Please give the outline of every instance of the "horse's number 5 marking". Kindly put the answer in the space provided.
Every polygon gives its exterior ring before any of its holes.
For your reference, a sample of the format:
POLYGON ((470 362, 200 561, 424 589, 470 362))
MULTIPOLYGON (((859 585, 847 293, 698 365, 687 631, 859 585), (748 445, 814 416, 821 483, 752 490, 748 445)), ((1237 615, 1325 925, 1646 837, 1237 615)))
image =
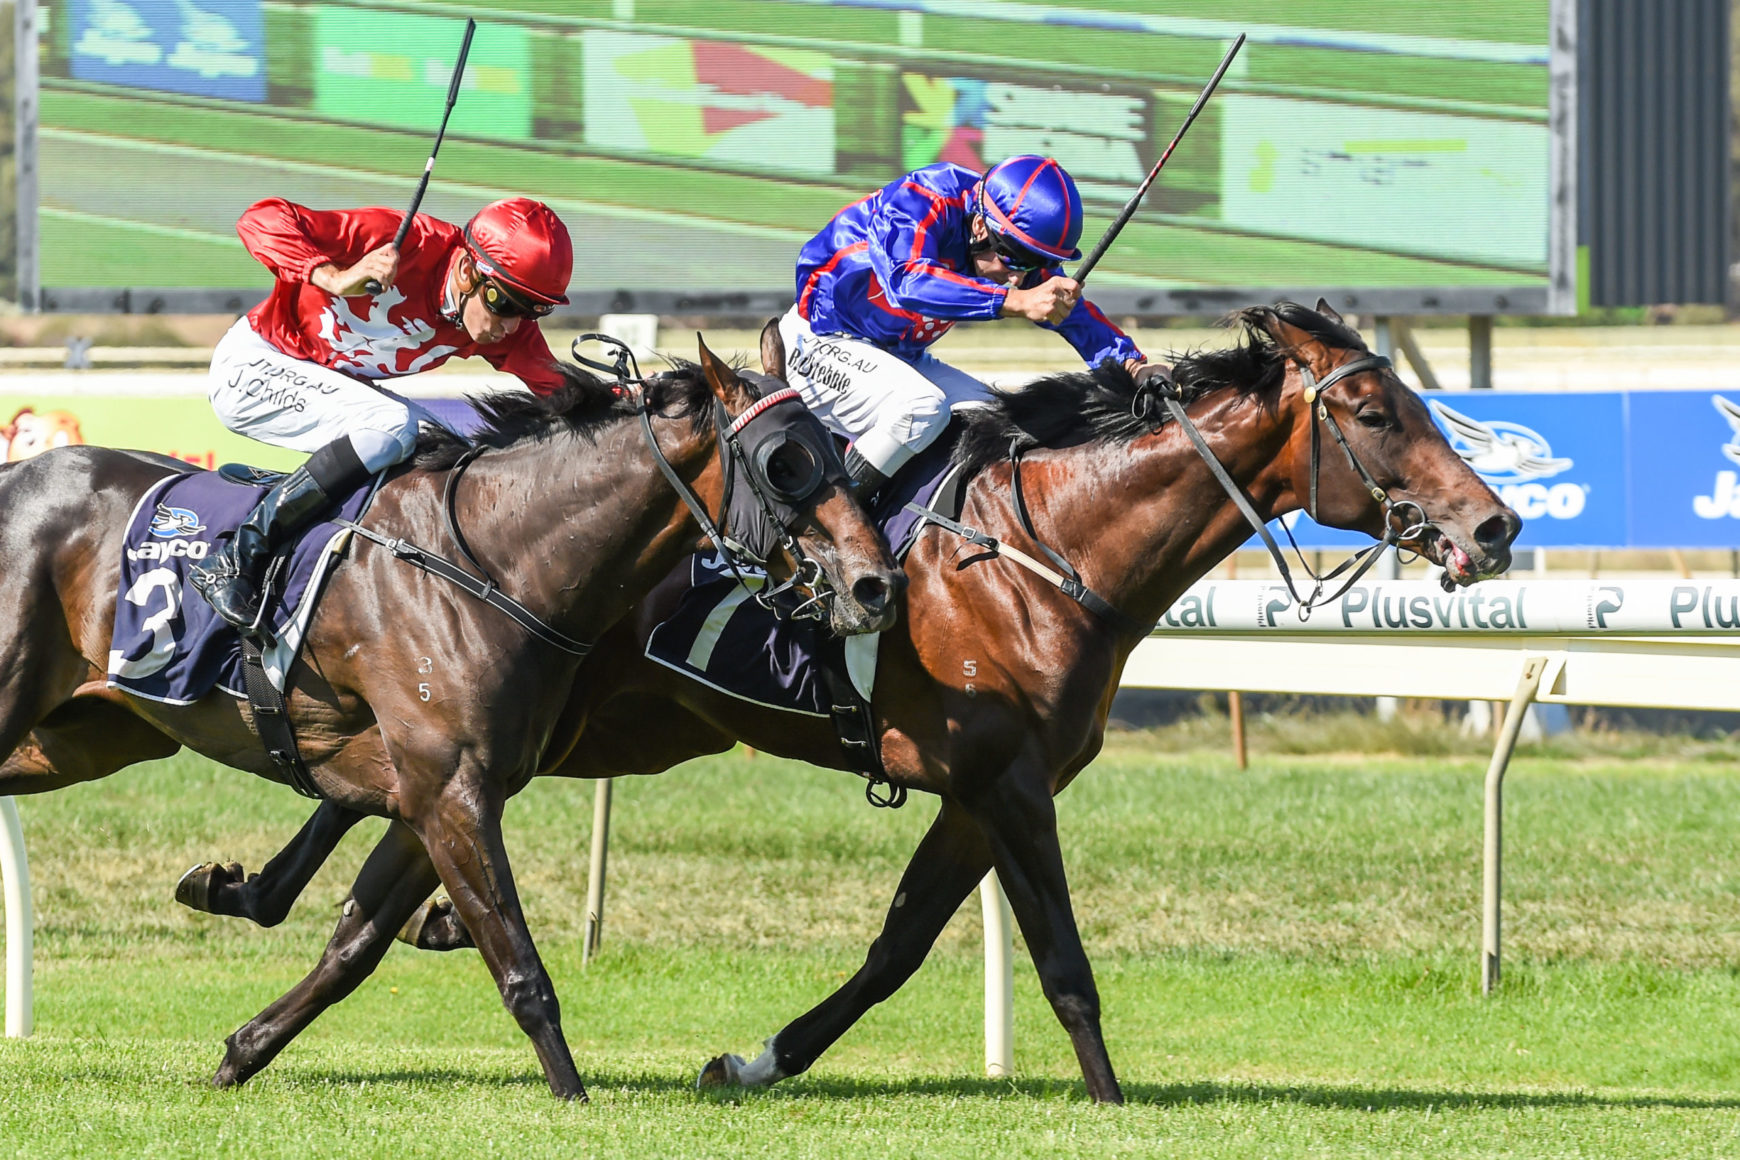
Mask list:
POLYGON ((429 683, 426 682, 418 684, 418 691, 420 700, 428 703, 431 699, 431 688, 429 683))
MULTIPOLYGON (((963 660, 962 671, 964 677, 971 678, 976 677, 978 668, 976 660, 972 659, 963 660)), ((971 698, 976 696, 976 686, 970 679, 963 688, 966 695, 971 698)))

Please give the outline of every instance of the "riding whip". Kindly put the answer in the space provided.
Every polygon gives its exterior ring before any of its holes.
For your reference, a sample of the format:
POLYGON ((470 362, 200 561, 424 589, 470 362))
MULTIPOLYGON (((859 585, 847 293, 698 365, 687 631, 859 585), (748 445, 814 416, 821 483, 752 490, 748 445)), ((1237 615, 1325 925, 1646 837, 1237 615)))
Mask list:
POLYGON ((1245 34, 1240 33, 1195 102, 1174 138, 1112 224, 1073 275, 1076 283, 1082 283, 1132 216, 1162 168, 1205 105, 1245 41, 1245 34))
MULTIPOLYGON (((476 20, 467 18, 461 46, 451 80, 445 108, 432 149, 414 195, 397 231, 393 243, 396 248, 402 247, 427 188, 435 161, 459 92, 469 50, 476 27, 476 20)), ((378 281, 370 279, 365 287, 369 294, 379 294, 383 288, 378 281)))

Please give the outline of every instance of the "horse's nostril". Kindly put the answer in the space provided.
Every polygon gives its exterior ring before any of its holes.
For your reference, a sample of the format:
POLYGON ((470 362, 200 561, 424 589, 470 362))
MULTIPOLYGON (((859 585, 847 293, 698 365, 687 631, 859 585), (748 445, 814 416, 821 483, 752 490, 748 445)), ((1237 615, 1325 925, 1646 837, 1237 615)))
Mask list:
POLYGON ((860 579, 853 584, 852 593, 854 600, 865 610, 873 613, 880 612, 887 604, 889 597, 889 586, 882 577, 869 576, 860 579))
POLYGON ((1493 548, 1505 546, 1513 539, 1519 529, 1519 522, 1512 516, 1506 513, 1491 517, 1476 528, 1474 534, 1476 542, 1485 548, 1493 548))

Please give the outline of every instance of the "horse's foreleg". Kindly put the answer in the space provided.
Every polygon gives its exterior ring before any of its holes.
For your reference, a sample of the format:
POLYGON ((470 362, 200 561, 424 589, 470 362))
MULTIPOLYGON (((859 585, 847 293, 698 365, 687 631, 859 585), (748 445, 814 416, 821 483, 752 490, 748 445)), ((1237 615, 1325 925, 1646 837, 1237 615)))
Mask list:
POLYGON ((394 822, 365 863, 326 950, 312 973, 226 1040, 227 1052, 212 1082, 222 1088, 241 1083, 266 1066, 303 1029, 324 1010, 348 995, 371 973, 392 944, 394 932, 435 887, 438 878, 417 835, 405 824, 394 822))
POLYGON ((952 916, 990 868, 991 854, 977 823, 956 803, 947 800, 906 868, 880 933, 858 972, 827 999, 768 1039, 764 1052, 750 1064, 735 1055, 720 1056, 706 1065, 696 1083, 702 1087, 727 1085, 762 1086, 805 1071, 871 1007, 893 995, 919 967, 952 916))
POLYGON ((461 779, 449 784, 436 805, 417 824, 425 847, 456 910, 473 937, 497 984, 506 1007, 532 1042, 550 1088, 558 1098, 586 1101, 587 1096, 560 1026, 559 1004, 552 981, 536 950, 521 909, 502 836, 500 802, 484 787, 461 779))
POLYGON ((1091 1099, 1104 1103, 1123 1103, 1123 1095, 1109 1060, 1100 1023, 1100 999, 1073 914, 1057 831, 1050 779, 1037 762, 1022 762, 1007 771, 996 789, 975 800, 973 809, 989 841, 998 875, 1037 969, 1044 993, 1074 1046, 1091 1099))
POLYGON ((324 800, 298 834, 255 875, 245 876, 240 864, 209 862, 191 868, 175 886, 175 900, 191 909, 214 914, 247 918, 261 926, 271 928, 284 920, 293 904, 348 831, 366 815, 324 800))

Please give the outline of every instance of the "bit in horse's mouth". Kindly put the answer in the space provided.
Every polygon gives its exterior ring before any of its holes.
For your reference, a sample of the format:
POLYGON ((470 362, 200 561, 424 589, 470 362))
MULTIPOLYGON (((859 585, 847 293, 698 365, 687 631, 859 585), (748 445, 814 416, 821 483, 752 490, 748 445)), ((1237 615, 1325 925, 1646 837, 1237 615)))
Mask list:
POLYGON ((1471 556, 1447 536, 1441 532, 1436 546, 1441 564, 1448 576, 1458 584, 1468 584, 1478 579, 1471 556))

